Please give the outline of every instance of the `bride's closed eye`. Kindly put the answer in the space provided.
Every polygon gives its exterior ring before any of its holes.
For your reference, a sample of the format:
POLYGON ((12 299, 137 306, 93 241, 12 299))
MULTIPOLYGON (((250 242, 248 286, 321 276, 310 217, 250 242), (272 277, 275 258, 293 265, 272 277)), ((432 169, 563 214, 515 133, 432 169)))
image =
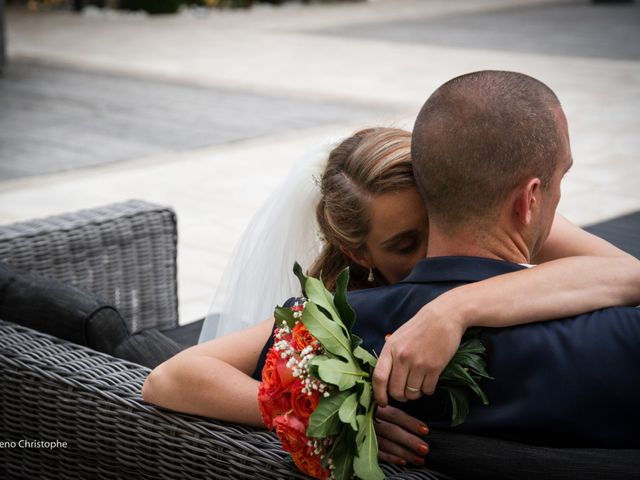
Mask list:
POLYGON ((419 245, 418 241, 417 240, 413 240, 406 245, 399 245, 396 250, 396 252, 402 255, 409 255, 414 253, 417 249, 419 245))
POLYGON ((412 255, 421 247, 421 241, 416 231, 411 233, 405 233, 400 236, 394 238, 384 244, 384 249, 390 253, 402 255, 412 255))

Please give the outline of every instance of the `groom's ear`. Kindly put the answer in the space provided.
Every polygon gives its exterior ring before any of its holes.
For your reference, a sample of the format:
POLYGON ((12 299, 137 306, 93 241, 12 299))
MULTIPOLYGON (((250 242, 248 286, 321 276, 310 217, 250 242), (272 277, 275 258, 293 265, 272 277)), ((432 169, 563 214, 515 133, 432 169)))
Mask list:
POLYGON ((519 221, 523 225, 530 225, 533 216, 539 208, 541 188, 541 180, 538 178, 531 178, 521 185, 517 191, 514 201, 514 212, 519 221))

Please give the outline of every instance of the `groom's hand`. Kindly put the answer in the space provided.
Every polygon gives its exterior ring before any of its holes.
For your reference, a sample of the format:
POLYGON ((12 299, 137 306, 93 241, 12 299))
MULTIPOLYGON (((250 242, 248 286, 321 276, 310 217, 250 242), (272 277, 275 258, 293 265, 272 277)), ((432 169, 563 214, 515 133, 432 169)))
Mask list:
POLYGON ((379 358, 373 374, 373 384, 375 401, 381 406, 386 406, 388 402, 387 392, 395 399, 402 402, 419 398, 424 394, 433 394, 440 375, 459 347, 462 336, 465 330, 465 324, 462 318, 456 318, 456 308, 449 308, 445 302, 440 302, 436 300, 424 306, 416 315, 388 337, 379 358))

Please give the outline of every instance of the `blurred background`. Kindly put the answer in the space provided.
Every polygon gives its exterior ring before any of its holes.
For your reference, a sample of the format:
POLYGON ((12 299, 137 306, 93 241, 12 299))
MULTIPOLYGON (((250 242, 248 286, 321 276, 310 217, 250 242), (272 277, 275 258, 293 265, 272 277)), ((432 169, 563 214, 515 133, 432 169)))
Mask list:
POLYGON ((565 180, 559 211, 582 226, 640 209, 640 10, 637 2, 522 0, 429 0, 301 1, 202 0, 0 1, 0 224, 138 198, 174 207, 178 214, 180 323, 184 324, 204 316, 231 251, 252 215, 298 159, 361 128, 378 125, 410 128, 419 109, 433 89, 456 75, 482 69, 518 70, 541 79, 557 92, 568 116, 575 165, 565 180))

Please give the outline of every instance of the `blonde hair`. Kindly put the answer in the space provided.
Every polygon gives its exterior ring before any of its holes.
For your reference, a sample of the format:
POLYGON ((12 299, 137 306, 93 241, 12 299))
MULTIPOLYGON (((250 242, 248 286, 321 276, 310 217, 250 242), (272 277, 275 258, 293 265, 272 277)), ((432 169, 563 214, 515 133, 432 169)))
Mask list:
POLYGON ((370 230, 369 202, 374 195, 415 187, 415 183, 410 154, 411 133, 402 129, 380 127, 361 130, 343 141, 331 151, 326 168, 321 178, 321 199, 316 210, 316 216, 324 242, 322 251, 308 273, 313 276, 321 275, 328 290, 334 290, 338 274, 347 266, 352 266, 349 289, 365 288, 382 284, 379 274, 377 282, 371 283, 367 281, 368 270, 353 263, 343 250, 356 251, 362 250, 370 230))

